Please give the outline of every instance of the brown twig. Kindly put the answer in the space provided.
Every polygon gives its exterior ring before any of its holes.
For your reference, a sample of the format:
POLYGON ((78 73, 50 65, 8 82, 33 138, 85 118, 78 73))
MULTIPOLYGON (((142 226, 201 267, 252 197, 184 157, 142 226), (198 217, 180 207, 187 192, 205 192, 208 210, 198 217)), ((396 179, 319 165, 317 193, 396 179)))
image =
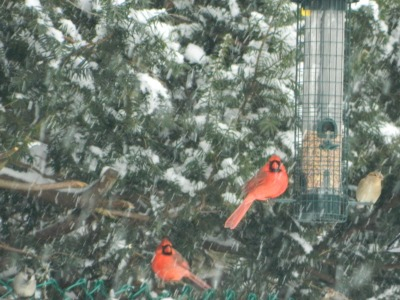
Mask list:
POLYGON ((53 190, 73 188, 82 188, 86 186, 87 184, 83 182, 79 181, 69 181, 50 183, 41 184, 33 183, 24 183, 10 180, 6 180, 0 179, 0 188, 8 189, 12 190, 33 191, 38 191, 53 190))
POLYGON ((149 216, 127 211, 113 210, 101 208, 96 208, 95 210, 97 214, 98 213, 107 217, 113 218, 116 217, 121 217, 133 219, 146 222, 150 220, 150 218, 149 216))
POLYGON ((27 256, 36 257, 36 255, 30 252, 17 248, 10 246, 4 243, 0 243, 0 249, 2 249, 6 251, 13 252, 20 254, 26 255, 27 256))
POLYGON ((323 281, 329 284, 334 285, 336 282, 335 278, 325 273, 322 273, 316 269, 311 267, 309 267, 305 270, 307 270, 311 276, 318 278, 318 279, 323 281))

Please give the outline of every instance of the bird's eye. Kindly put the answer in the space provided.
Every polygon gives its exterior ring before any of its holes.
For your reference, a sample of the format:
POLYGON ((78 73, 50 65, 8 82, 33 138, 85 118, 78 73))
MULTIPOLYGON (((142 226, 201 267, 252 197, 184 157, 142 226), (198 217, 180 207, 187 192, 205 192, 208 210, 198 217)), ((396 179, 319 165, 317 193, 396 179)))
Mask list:
POLYGON ((162 248, 162 253, 166 255, 172 255, 172 246, 170 245, 164 245, 162 248))
POLYGON ((280 166, 281 162, 276 160, 272 161, 270 163, 270 170, 273 172, 279 172, 280 170, 280 166))

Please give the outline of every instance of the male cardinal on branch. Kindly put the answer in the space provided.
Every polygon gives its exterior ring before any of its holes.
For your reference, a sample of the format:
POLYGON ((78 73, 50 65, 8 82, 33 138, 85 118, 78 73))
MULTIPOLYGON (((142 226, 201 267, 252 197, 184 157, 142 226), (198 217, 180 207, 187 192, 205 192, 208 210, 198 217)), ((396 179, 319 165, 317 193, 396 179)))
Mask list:
POLYGON ((183 278, 187 278, 191 281, 197 286, 203 289, 209 289, 211 288, 208 284, 198 277, 192 273, 191 273, 188 262, 184 259, 180 253, 172 247, 172 243, 165 237, 161 242, 156 249, 151 265, 153 270, 157 277, 164 281, 179 281, 183 279, 183 278))
POLYGON ((255 200, 265 201, 269 199, 277 197, 284 193, 288 185, 288 176, 285 168, 279 156, 275 155, 272 155, 267 162, 258 172, 254 177, 247 182, 244 188, 246 195, 245 199, 226 221, 224 227, 232 229, 236 228, 239 223, 245 215, 255 200))

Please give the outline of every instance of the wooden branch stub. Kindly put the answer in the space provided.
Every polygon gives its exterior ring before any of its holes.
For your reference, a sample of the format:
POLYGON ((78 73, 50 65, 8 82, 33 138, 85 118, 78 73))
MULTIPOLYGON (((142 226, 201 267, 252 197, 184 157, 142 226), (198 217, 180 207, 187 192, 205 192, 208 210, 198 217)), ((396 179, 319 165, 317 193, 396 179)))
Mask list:
POLYGON ((82 226, 85 222, 99 206, 106 198, 107 192, 109 192, 117 180, 119 175, 117 171, 109 168, 102 174, 101 178, 86 188, 80 193, 71 195, 71 201, 76 209, 63 220, 34 233, 36 240, 45 241, 51 240, 57 237, 71 232, 82 226))
POLYGON ((79 221, 80 211, 76 210, 60 221, 49 226, 41 230, 35 231, 33 234, 37 242, 46 242, 50 241, 59 236, 70 233, 81 226, 80 219, 79 221))
POLYGON ((100 179, 91 185, 86 188, 82 193, 78 195, 76 202, 78 207, 82 208, 85 211, 90 214, 94 211, 94 209, 98 207, 101 200, 105 199, 106 194, 110 191, 117 180, 119 175, 117 171, 113 169, 109 168, 102 174, 100 179))

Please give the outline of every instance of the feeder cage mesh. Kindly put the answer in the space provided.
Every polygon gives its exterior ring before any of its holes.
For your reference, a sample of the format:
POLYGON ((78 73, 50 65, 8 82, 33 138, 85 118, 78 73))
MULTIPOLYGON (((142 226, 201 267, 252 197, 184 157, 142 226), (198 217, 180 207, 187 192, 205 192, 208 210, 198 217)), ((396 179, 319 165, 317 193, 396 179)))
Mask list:
POLYGON ((346 153, 347 125, 344 118, 347 105, 344 98, 345 82, 346 41, 345 36, 346 15, 349 5, 345 0, 305 0, 298 3, 297 63, 296 122, 295 139, 296 161, 294 192, 298 210, 298 220, 305 222, 344 222, 347 217, 347 172, 346 153))

